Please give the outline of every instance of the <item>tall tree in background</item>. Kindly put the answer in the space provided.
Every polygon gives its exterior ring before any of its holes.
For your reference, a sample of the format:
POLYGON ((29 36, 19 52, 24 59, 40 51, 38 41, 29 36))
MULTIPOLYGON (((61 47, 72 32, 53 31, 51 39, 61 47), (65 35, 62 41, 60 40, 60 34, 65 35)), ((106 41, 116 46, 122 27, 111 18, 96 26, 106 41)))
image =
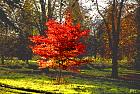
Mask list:
POLYGON ((80 0, 69 0, 68 11, 69 9, 72 13, 72 16, 75 24, 76 23, 80 23, 78 22, 82 23, 84 17, 82 13, 82 11, 80 7, 79 2, 78 1, 80 0))
POLYGON ((0 0, 0 41, 1 45, 0 43, 1 47, 0 45, 1 50, 0 52, 2 61, 4 64, 4 59, 5 57, 9 57, 13 56, 11 55, 16 56, 12 54, 15 50, 16 47, 14 42, 17 40, 15 34, 15 32, 14 31, 18 31, 19 31, 19 27, 18 26, 13 18, 13 15, 15 11, 16 10, 21 8, 20 2, 21 4, 20 0, 15 1, 11 0, 0 0), (10 51, 8 50, 13 49, 14 49, 14 50, 10 51), (14 30, 13 32, 13 28, 14 30))
POLYGON ((13 28, 18 31, 19 29, 17 25, 16 25, 14 20, 10 19, 11 18, 10 15, 7 14, 7 7, 14 8, 16 11, 17 8, 21 8, 21 4, 20 6, 21 1, 19 0, 0 0, 0 24, 3 24, 5 26, 9 26, 13 28))
POLYGON ((114 78, 117 78, 118 76, 118 56, 119 42, 119 38, 121 30, 121 19, 122 11, 124 0, 121 0, 119 6, 119 8, 116 8, 117 3, 116 0, 113 0, 112 9, 112 43, 111 47, 112 57, 112 72, 111 76, 114 78))
POLYGON ((2 64, 4 64, 4 60, 10 58, 14 57, 15 55, 16 57, 16 51, 17 49, 16 48, 18 44, 17 40, 18 38, 17 34, 14 32, 9 31, 11 32, 8 31, 11 30, 6 27, 2 26, 0 26, 0 50, 1 48, 0 52, 0 56, 2 64))
POLYGON ((7 35, 8 37, 8 33, 9 35, 11 31, 12 32, 17 31, 18 35, 19 40, 18 38, 17 42, 19 43, 17 47, 14 49, 18 49, 16 51, 17 55, 16 56, 20 59, 24 60, 28 60, 30 58, 31 60, 31 51, 28 47, 29 44, 28 39, 29 34, 32 34, 30 33, 33 29, 33 26, 35 26, 35 22, 34 24, 33 19, 35 15, 33 8, 34 7, 33 5, 33 1, 31 2, 30 0, 26 0, 21 2, 20 0, 13 0, 15 1, 9 0, 1 0, 0 4, 3 8, 3 15, 0 16, 5 19, 7 19, 3 21, 3 19, 2 19, 4 26, 3 24, 4 28, 5 28, 9 29, 7 35), (11 27, 15 30, 14 31, 8 28, 11 27), (8 21, 8 25, 7 23, 8 21), (11 23, 13 24, 10 24, 11 23))
POLYGON ((46 35, 44 31, 48 28, 43 25, 47 22, 45 21, 49 21, 48 20, 53 18, 53 13, 55 8, 56 2, 56 0, 39 0, 39 3, 37 0, 33 0, 34 2, 35 9, 34 7, 36 14, 37 12, 38 18, 37 17, 38 21, 37 20, 36 25, 38 29, 40 35, 46 35))
MULTIPOLYGON (((135 14, 136 5, 134 4, 125 4, 124 8, 123 9, 123 15, 121 19, 121 29, 122 31, 120 33, 119 51, 119 57, 120 59, 124 57, 126 57, 130 60, 127 61, 132 61, 133 58, 134 60, 135 48, 135 43, 137 34, 136 29, 135 18, 134 14, 135 14)), ((111 52, 109 48, 108 41, 107 29, 105 25, 106 24, 101 24, 99 27, 101 31, 101 28, 103 32, 102 33, 104 44, 103 44, 105 48, 105 56, 109 58, 111 56, 111 52)), ((111 32, 111 9, 109 8, 105 15, 107 16, 104 18, 108 19, 109 32, 110 30, 111 32)))
MULTIPOLYGON (((45 35, 45 31, 44 33, 45 29, 44 25, 46 21, 46 20, 45 16, 46 18, 46 0, 39 0, 41 7, 41 13, 40 24, 41 22, 40 27, 40 35, 45 35)), ((50 12, 51 8, 50 10, 51 5, 51 1, 49 0, 48 1, 48 14, 52 14, 50 12)), ((50 18, 50 15, 48 15, 48 18, 50 18)))
POLYGON ((136 0, 138 4, 138 8, 136 10, 136 17, 134 18, 136 18, 137 32, 138 35, 137 36, 136 46, 137 50, 135 62, 135 69, 140 70, 140 0, 136 0))
POLYGON ((115 0, 112 1, 111 4, 111 12, 112 10, 111 15, 111 19, 112 17, 111 22, 112 20, 111 25, 111 32, 108 31, 110 31, 109 28, 108 23, 108 19, 106 20, 103 14, 100 12, 98 4, 98 0, 96 0, 97 8, 98 11, 101 16, 102 17, 105 24, 108 29, 107 30, 108 36, 109 36, 108 38, 109 42, 109 46, 111 50, 112 60, 112 72, 111 76, 114 78, 117 78, 118 76, 118 55, 119 49, 118 51, 119 47, 119 41, 121 40, 119 40, 121 29, 121 21, 122 11, 124 4, 124 0, 119 1, 115 0))

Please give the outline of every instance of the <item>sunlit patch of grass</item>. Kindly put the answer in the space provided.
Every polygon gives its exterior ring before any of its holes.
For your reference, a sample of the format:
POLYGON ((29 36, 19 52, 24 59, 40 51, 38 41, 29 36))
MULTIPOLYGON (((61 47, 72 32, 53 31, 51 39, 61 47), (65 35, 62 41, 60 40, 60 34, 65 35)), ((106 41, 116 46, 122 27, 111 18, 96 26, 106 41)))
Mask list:
POLYGON ((46 92, 50 91, 49 92, 61 93, 65 92, 66 93, 70 92, 71 93, 79 93, 77 92, 82 93, 87 92, 87 93, 91 92, 85 89, 88 88, 93 88, 93 85, 89 85, 73 84, 67 84, 55 85, 54 82, 46 80, 38 80, 34 79, 36 80, 30 79, 0 79, 0 83, 4 83, 12 86, 20 87, 24 88, 23 87, 27 89, 30 88, 30 89, 39 90, 48 91, 46 92))
MULTIPOLYGON (((135 70, 131 69, 123 68, 119 67, 118 70, 119 68, 118 72, 119 70, 119 75, 121 75, 128 74, 126 75, 131 74, 140 74, 140 71, 135 70)), ((101 70, 104 72, 110 72, 111 75, 111 70, 113 69, 110 68, 105 68, 101 70)))
POLYGON ((20 90, 13 89, 2 87, 0 87, 0 94, 30 94, 28 93, 32 94, 36 94, 32 92, 28 92, 20 90))
MULTIPOLYGON (((112 65, 112 59, 110 58, 103 58, 99 56, 96 57, 96 58, 93 56, 89 56, 82 58, 90 61, 91 61, 92 64, 96 66, 100 66, 111 67, 112 65)), ((124 57, 120 60, 118 60, 118 66, 122 67, 129 68, 131 67, 132 69, 134 62, 134 60, 130 60, 129 58, 125 57, 124 57)))
POLYGON ((102 77, 100 76, 104 77, 108 76, 112 73, 110 72, 105 72, 94 68, 92 69, 88 70, 90 69, 86 70, 81 70, 82 75, 83 74, 85 74, 95 77, 95 76, 98 77, 102 77))

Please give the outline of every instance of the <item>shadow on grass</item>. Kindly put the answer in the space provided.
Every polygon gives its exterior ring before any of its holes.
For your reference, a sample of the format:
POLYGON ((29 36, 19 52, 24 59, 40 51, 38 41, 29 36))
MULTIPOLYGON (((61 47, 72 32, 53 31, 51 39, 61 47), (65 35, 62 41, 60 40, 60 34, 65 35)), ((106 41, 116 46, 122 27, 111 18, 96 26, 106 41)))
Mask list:
POLYGON ((28 89, 16 87, 4 84, 1 84, 0 82, 0 87, 2 87, 16 90, 26 91, 28 94, 28 92, 32 93, 30 92, 34 93, 32 92, 37 93, 50 94, 54 94, 53 93, 44 91, 42 90, 40 90, 28 89))

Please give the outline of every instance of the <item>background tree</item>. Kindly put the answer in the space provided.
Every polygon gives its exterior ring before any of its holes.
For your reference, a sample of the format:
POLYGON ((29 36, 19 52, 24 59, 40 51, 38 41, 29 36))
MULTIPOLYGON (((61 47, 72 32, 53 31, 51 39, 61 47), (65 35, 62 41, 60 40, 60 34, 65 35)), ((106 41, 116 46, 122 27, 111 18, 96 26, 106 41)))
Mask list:
POLYGON ((11 19, 10 20, 11 16, 7 14, 7 13, 8 8, 15 8, 13 9, 21 8, 20 3, 22 2, 19 0, 14 1, 16 0, 12 1, 14 0, 0 0, 0 23, 6 25, 4 26, 9 26, 17 30, 18 30, 18 26, 13 22, 15 21, 11 19))
POLYGON ((95 1, 95 2, 97 6, 97 10, 102 18, 103 18, 103 20, 107 29, 108 38, 109 42, 109 46, 111 51, 112 65, 112 72, 111 76, 114 78, 117 78, 118 76, 118 51, 119 47, 121 27, 121 21, 122 11, 124 4, 124 0, 119 1, 115 0, 114 0, 110 3, 111 5, 111 15, 110 13, 111 21, 111 26, 108 25, 109 21, 108 23, 109 19, 105 19, 104 15, 100 12, 98 2, 98 0, 95 1), (111 27, 111 30, 109 30, 109 27, 111 27))
MULTIPOLYGON (((129 58, 131 61, 133 57, 134 59, 135 54, 134 56, 135 52, 135 47, 134 47, 137 34, 136 29, 135 21, 134 20, 135 18, 134 13, 136 6, 134 7, 130 7, 135 5, 131 4, 128 4, 126 5, 125 5, 123 10, 123 12, 124 10, 123 15, 121 19, 122 21, 121 26, 122 32, 120 32, 120 36, 119 51, 119 57, 120 59, 124 57, 125 56, 129 58), (127 12, 129 11, 131 10, 131 12, 127 12)), ((102 41, 103 40, 105 44, 103 44, 105 48, 105 55, 103 56, 107 56, 104 58, 110 58, 111 56, 111 51, 110 51, 108 42, 109 40, 108 41, 108 36, 106 32, 107 32, 107 28, 106 28, 105 24, 101 24, 100 26, 99 24, 99 30, 103 31, 101 33, 103 34, 101 34, 103 37, 102 41)), ((108 29, 111 30, 111 22, 110 22, 109 22, 110 20, 111 21, 110 17, 111 12, 109 9, 108 12, 105 13, 107 13, 106 16, 107 14, 106 19, 108 19, 109 20, 108 23, 108 27, 109 25, 108 29)))
POLYGON ((16 51, 17 55, 16 55, 19 59, 26 60, 24 59, 28 57, 28 55, 30 55, 28 59, 30 58, 31 60, 31 51, 28 47, 29 43, 28 45, 28 37, 31 33, 32 30, 33 32, 33 27, 35 26, 35 22, 34 24, 33 19, 35 15, 33 8, 33 2, 28 3, 30 2, 27 0, 21 2, 20 0, 16 1, 6 0, 1 0, 1 5, 3 8, 4 13, 5 15, 0 16, 3 17, 7 17, 9 19, 9 23, 13 23, 13 26, 12 24, 10 25, 11 24, 6 24, 7 22, 7 20, 3 21, 3 23, 4 27, 10 30, 8 30, 8 31, 7 35, 8 34, 11 32, 15 32, 15 31, 17 32, 19 37, 17 38, 20 38, 16 41, 19 43, 18 46, 15 46, 16 51), (9 29, 10 28, 8 27, 12 27, 14 30, 9 29))
POLYGON ((4 27, 5 26, 0 26, 0 50, 1 48, 0 52, 0 56, 2 64, 4 64, 4 60, 10 58, 17 56, 16 55, 16 51, 17 49, 16 48, 18 44, 17 39, 18 39, 18 35, 16 33, 9 31, 10 30, 4 27))
POLYGON ((136 10, 136 14, 135 18, 137 19, 135 19, 137 27, 137 35, 138 33, 137 37, 136 44, 137 51, 135 63, 135 69, 140 70, 140 41, 139 43, 140 39, 140 0, 136 0, 138 4, 138 6, 136 10))

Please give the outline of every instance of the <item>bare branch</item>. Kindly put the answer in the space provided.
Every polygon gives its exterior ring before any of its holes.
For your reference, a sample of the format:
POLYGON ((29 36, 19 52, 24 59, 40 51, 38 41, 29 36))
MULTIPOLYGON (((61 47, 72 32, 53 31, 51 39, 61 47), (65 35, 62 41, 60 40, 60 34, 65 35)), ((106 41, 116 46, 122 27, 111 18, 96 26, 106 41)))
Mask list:
POLYGON ((107 29, 107 33, 109 38, 109 45, 111 49, 112 47, 112 40, 110 31, 107 20, 105 19, 104 15, 100 12, 98 2, 98 0, 96 0, 96 4, 97 10, 100 15, 103 19, 103 23, 104 22, 107 29))

